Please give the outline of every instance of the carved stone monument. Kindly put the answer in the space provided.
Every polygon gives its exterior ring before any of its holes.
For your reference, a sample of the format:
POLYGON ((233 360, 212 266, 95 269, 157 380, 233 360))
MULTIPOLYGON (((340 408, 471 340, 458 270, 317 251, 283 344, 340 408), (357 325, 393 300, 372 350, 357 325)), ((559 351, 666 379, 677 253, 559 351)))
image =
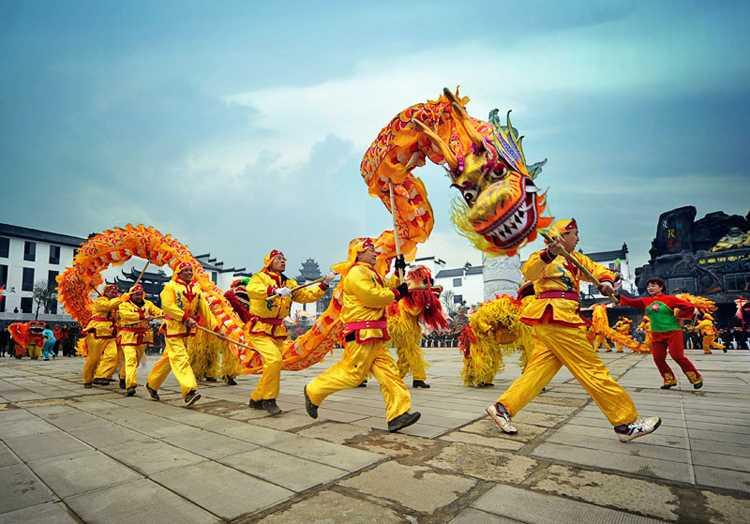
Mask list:
POLYGON ((496 294, 502 293, 515 295, 522 280, 520 269, 521 264, 520 257, 518 255, 511 257, 483 257, 484 300, 488 300, 494 298, 496 294))

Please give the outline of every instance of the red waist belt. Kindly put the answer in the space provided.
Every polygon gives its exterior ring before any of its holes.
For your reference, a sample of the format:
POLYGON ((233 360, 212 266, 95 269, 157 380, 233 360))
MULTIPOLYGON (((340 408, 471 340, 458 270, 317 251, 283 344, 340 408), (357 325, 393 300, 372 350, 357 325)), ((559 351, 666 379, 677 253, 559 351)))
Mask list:
POLYGON ((99 321, 112 322, 112 319, 107 317, 97 316, 92 316, 90 320, 93 321, 99 321))
POLYGON ((387 329, 387 321, 383 319, 382 320, 364 321, 353 322, 345 324, 344 329, 345 333, 362 330, 363 329, 379 329, 383 330, 387 329))
POLYGON ((536 295, 536 298, 541 299, 561 299, 570 300, 578 302, 580 298, 579 294, 574 292, 558 291, 546 291, 540 293, 536 295))
POLYGON ((117 329, 120 332, 126 332, 141 333, 145 333, 147 332, 147 328, 141 328, 125 327, 121 327, 117 329))

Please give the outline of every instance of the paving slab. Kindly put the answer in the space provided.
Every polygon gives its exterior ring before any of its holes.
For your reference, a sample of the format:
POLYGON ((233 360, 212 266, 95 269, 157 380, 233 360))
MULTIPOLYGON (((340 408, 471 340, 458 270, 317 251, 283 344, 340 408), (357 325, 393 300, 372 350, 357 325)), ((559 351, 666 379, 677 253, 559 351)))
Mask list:
POLYGON ((50 501, 58 500, 54 493, 38 479, 25 464, 17 464, 0 468, 0 514, 12 511, 50 501))
POLYGON ((346 470, 328 466, 264 448, 260 448, 252 451, 233 455, 219 461, 233 468, 296 492, 301 492, 318 485, 330 482, 349 474, 346 470))
POLYGON ((489 513, 514 519, 529 523, 550 524, 557 524, 561 522, 609 522, 642 524, 662 522, 656 519, 634 515, 560 497, 554 497, 510 486, 501 485, 492 489, 474 502, 472 507, 489 513))
POLYGON ((735 471, 704 466, 695 466, 695 479, 697 484, 703 486, 709 486, 750 493, 750 473, 735 471))
POLYGON ((520 521, 482 511, 472 508, 467 508, 460 512, 454 519, 450 521, 450 524, 477 524, 481 523, 494 524, 518 524, 520 521))
POLYGON ((434 458, 426 462, 427 465, 489 481, 520 484, 527 478, 538 464, 536 460, 523 456, 500 452, 485 447, 460 443, 454 443, 447 446, 434 458))
POLYGON ((151 476, 152 480, 224 519, 233 519, 245 514, 259 511, 279 503, 293 496, 294 492, 261 480, 221 464, 210 462, 203 463, 162 471, 151 476))
POLYGON ((269 516, 259 521, 264 524, 295 524, 314 521, 329 524, 368 524, 372 523, 391 524, 410 522, 391 509, 369 501, 355 498, 331 491, 323 491, 311 497, 296 503, 290 507, 269 516))
POLYGON ((703 491, 702 494, 705 498, 707 510, 712 517, 712 521, 730 524, 750 521, 750 499, 741 499, 725 495, 713 493, 709 491, 703 491))
POLYGON ((165 524, 181 523, 192 524, 207 524, 221 522, 221 519, 196 505, 148 479, 140 479, 65 499, 66 504, 85 522, 93 524, 130 524, 134 523, 165 524))
POLYGON ((366 428, 345 423, 331 422, 323 422, 297 432, 298 435, 323 440, 337 444, 343 444, 352 439, 366 435, 371 432, 366 428))
POLYGON ((423 513, 433 513, 438 509, 451 503, 476 485, 476 481, 455 475, 444 473, 438 473, 429 468, 417 466, 406 466, 393 462, 387 462, 373 469, 341 482, 341 486, 352 488, 364 493, 396 502, 404 506, 423 513))
POLYGON ((162 441, 169 444, 207 458, 214 460, 259 448, 254 444, 234 438, 213 432, 197 428, 189 427, 184 427, 173 433, 162 438, 162 441))
POLYGON ((269 448, 302 458, 349 471, 354 471, 382 460, 383 457, 377 454, 320 440, 295 436, 291 439, 287 439, 277 443, 269 444, 269 448))
POLYGON ((203 457, 159 441, 132 441, 106 450, 106 454, 146 476, 160 471, 205 461, 203 457))
POLYGON ((678 520, 679 501, 677 496, 669 487, 653 482, 611 474, 585 470, 557 465, 551 465, 535 477, 539 479, 531 485, 533 489, 577 499, 597 505, 617 508, 627 511, 670 521, 678 520))
POLYGON ((0 515, 0 524, 8 524, 24 522, 32 522, 35 524, 75 524, 79 522, 72 516, 63 503, 56 503, 50 502, 42 504, 28 507, 0 515))
POLYGON ((30 462, 46 458, 59 456, 89 451, 93 451, 91 447, 62 431, 54 431, 35 435, 31 439, 27 436, 21 437, 17 437, 5 439, 6 444, 25 462, 30 462))
POLYGON ((97 451, 89 451, 80 453, 45 459, 29 463, 29 467, 60 497, 65 497, 136 479, 140 477, 138 473, 97 451))

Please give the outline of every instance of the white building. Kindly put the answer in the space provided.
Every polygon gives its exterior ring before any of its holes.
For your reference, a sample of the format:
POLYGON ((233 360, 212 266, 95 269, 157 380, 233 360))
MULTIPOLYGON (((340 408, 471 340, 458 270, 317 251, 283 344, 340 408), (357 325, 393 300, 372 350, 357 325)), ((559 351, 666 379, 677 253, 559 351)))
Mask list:
MULTIPOLYGON (((7 224, 0 224, 0 287, 5 287, 4 300, 0 300, 0 320, 34 320, 37 307, 33 299, 33 290, 35 285, 40 283, 52 290, 56 289, 56 278, 72 261, 77 248, 84 242, 84 238, 44 231, 7 224)), ((54 298, 39 307, 39 319, 51 321, 71 321, 70 317, 54 298)))
POLYGON ((484 301, 484 289, 483 266, 472 266, 468 262, 465 266, 457 268, 447 269, 440 270, 435 276, 435 284, 443 287, 443 298, 448 293, 452 293, 452 300, 455 305, 462 305, 471 307, 484 301))
MULTIPOLYGON (((634 269, 631 265, 628 256, 629 251, 625 242, 619 250, 587 253, 585 254, 594 261, 607 267, 611 270, 621 275, 622 285, 622 289, 634 295, 638 295, 635 279, 634 269)), ((595 286, 591 284, 586 283, 581 286, 581 292, 585 298, 604 298, 595 286)))

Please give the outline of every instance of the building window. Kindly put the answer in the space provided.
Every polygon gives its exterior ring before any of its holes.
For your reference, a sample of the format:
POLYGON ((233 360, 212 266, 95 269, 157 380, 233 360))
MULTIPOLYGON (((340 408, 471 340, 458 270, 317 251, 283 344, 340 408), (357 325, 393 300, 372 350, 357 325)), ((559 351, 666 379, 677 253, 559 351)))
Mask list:
POLYGON ((724 275, 725 287, 724 291, 750 291, 750 273, 736 273, 734 274, 728 274, 724 275))
POLYGON ((217 273, 213 271, 211 273, 211 277, 212 281, 214 284, 218 284, 217 279, 217 273))
POLYGON ((454 295, 453 300, 454 304, 462 304, 463 302, 463 300, 462 295, 454 295))
POLYGON ((695 278, 691 277, 685 278, 671 278, 667 280, 668 293, 681 293, 685 292, 690 293, 696 293, 696 285, 695 278))
POLYGON ((26 241, 24 243, 24 261, 35 261, 36 255, 36 242, 26 241))
POLYGON ((33 298, 31 297, 22 297, 21 300, 21 312, 24 313, 32 313, 33 303, 33 298))
POLYGON ((34 268, 23 268, 22 287, 22 291, 33 291, 34 281, 34 268))
POLYGON ((462 279, 460 278, 454 278, 453 281, 453 287, 461 287, 462 285, 462 279))
POLYGON ((9 256, 9 252, 10 238, 0 237, 0 257, 8 258, 9 256))
POLYGON ((48 270, 48 277, 47 286, 48 290, 55 291, 56 291, 57 287, 57 283, 56 278, 58 276, 59 272, 50 270, 49 272, 48 270))
POLYGON ((6 265, 0 265, 0 287, 7 288, 8 266, 6 265))
POLYGON ((60 246, 56 246, 52 245, 50 247, 49 259, 49 263, 52 264, 59 264, 60 262, 60 253, 61 249, 60 246))
POLYGON ((74 248, 73 252, 73 256, 74 260, 77 255, 79 251, 79 248, 74 248))

